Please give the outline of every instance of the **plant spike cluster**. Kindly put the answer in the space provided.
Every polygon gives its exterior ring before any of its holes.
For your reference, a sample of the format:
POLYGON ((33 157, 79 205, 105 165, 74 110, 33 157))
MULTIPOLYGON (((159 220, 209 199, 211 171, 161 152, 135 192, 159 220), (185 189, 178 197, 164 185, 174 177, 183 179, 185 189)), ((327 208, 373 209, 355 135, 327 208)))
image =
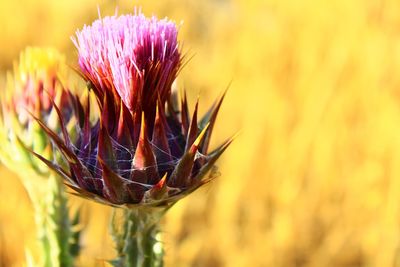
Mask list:
POLYGON ((202 119, 198 121, 198 102, 190 117, 186 95, 181 99, 181 110, 176 110, 172 102, 174 95, 170 89, 181 67, 182 58, 177 37, 178 31, 175 24, 167 19, 159 20, 155 17, 147 18, 139 12, 132 15, 106 17, 97 21, 77 32, 73 41, 78 50, 81 74, 88 84, 88 88, 94 92, 100 112, 98 121, 91 123, 90 105, 88 100, 84 105, 76 98, 71 98, 75 106, 75 114, 79 121, 77 138, 73 140, 66 129, 63 114, 57 109, 62 129, 62 136, 58 135, 39 119, 39 124, 56 145, 64 157, 69 169, 63 167, 36 154, 45 163, 64 177, 67 184, 80 195, 114 206, 146 205, 151 206, 169 206, 184 196, 211 180, 213 176, 205 176, 213 167, 216 161, 233 140, 228 141, 212 152, 208 153, 210 138, 224 95, 214 104, 202 119))

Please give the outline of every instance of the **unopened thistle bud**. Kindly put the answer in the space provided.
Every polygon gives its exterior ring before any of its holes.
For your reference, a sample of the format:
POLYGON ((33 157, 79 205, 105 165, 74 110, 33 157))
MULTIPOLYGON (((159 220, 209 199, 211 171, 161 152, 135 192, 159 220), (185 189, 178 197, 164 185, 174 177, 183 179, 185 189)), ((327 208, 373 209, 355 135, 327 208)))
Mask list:
POLYGON ((22 164, 26 168, 42 173, 47 171, 43 164, 30 154, 23 146, 26 146, 48 159, 52 159, 52 152, 51 143, 43 130, 36 121, 35 117, 47 124, 52 130, 57 132, 60 128, 56 111, 53 107, 53 101, 63 112, 64 117, 70 118, 72 107, 68 100, 68 92, 63 86, 61 80, 64 79, 65 72, 64 57, 54 49, 49 48, 47 49, 29 47, 21 53, 19 62, 14 64, 14 72, 7 75, 7 86, 1 93, 1 107, 0 126, 1 142, 0 157, 3 163, 12 169, 20 171, 22 164))

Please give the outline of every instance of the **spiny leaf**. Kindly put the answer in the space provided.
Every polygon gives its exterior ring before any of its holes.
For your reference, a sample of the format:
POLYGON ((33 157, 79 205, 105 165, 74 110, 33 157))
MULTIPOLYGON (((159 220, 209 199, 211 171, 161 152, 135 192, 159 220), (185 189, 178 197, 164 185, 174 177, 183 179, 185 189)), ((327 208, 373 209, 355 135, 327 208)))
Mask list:
POLYGON ((188 105, 187 101, 186 92, 184 91, 183 97, 181 101, 181 115, 182 131, 185 138, 187 137, 189 129, 189 123, 190 125, 189 118, 189 112, 188 105))
POLYGON ((157 171, 157 165, 155 157, 150 143, 147 136, 147 129, 145 120, 143 112, 142 115, 142 121, 140 135, 139 139, 132 164, 132 168, 133 170, 131 174, 131 180, 140 182, 145 183, 149 183, 153 184, 157 182, 159 178, 157 171))
POLYGON ((133 150, 132 138, 133 140, 133 123, 132 118, 129 112, 126 107, 122 102, 122 100, 121 99, 120 108, 120 112, 117 131, 117 139, 121 145, 125 147, 129 150, 133 150))
POLYGON ((57 165, 54 163, 48 160, 39 154, 35 152, 32 149, 28 148, 17 136, 18 143, 26 150, 36 157, 45 164, 52 170, 56 172, 70 183, 74 185, 76 185, 76 181, 73 180, 68 172, 64 170, 61 166, 57 165))
POLYGON ((109 167, 114 171, 118 169, 116 158, 112 144, 112 142, 108 132, 104 125, 101 122, 100 126, 100 130, 98 138, 98 158, 100 158, 109 167))
POLYGON ((204 116, 200 122, 200 127, 202 127, 208 123, 210 125, 203 142, 200 148, 200 152, 204 154, 206 154, 207 153, 212 134, 213 128, 215 124, 218 113, 226 94, 228 89, 226 89, 220 98, 211 108, 204 116))
POLYGON ((198 129, 197 123, 197 119, 198 107, 199 100, 197 99, 194 112, 193 113, 192 119, 190 123, 189 131, 187 135, 186 145, 185 150, 186 151, 191 147, 196 138, 198 129))
POLYGON ((199 172, 194 179, 194 180, 201 181, 201 180, 214 165, 215 163, 222 154, 230 145, 236 137, 238 135, 236 135, 232 137, 225 142, 212 153, 209 155, 209 159, 207 163, 201 168, 199 172))
POLYGON ((98 159, 102 169, 102 175, 105 186, 103 189, 104 193, 109 197, 112 202, 116 204, 120 204, 125 202, 130 199, 129 198, 128 193, 127 195, 126 185, 123 180, 123 178, 118 175, 109 168, 106 162, 104 162, 99 156, 98 159))
POLYGON ((69 136, 68 130, 66 128, 65 122, 60 110, 56 104, 53 99, 50 98, 54 109, 56 110, 60 124, 63 136, 63 137, 68 148, 72 147, 71 146, 71 142, 69 136))
POLYGON ((68 91, 67 93, 68 93, 70 101, 72 101, 74 109, 75 115, 78 119, 79 125, 82 129, 84 126, 85 118, 85 114, 84 109, 77 95, 73 95, 72 93, 68 91))
POLYGON ((161 163, 166 163, 171 161, 172 159, 170 149, 168 144, 168 140, 166 134, 166 129, 165 129, 167 125, 165 121, 165 118, 163 118, 163 113, 160 109, 162 108, 159 100, 158 103, 156 107, 156 115, 154 125, 152 140, 154 151, 154 153, 156 157, 158 165, 161 163))
POLYGON ((166 180, 167 180, 167 173, 165 173, 165 174, 156 185, 155 185, 145 194, 149 193, 148 194, 149 199, 154 200, 158 200, 163 198, 168 195, 167 194, 168 192, 166 180))
POLYGON ((63 140, 55 133, 50 129, 38 118, 34 117, 41 127, 45 132, 53 141, 60 150, 62 154, 69 163, 70 167, 75 175, 77 182, 80 186, 87 187, 91 187, 86 180, 87 178, 92 176, 85 166, 83 165, 72 150, 65 145, 63 140))
POLYGON ((70 149, 69 147, 65 145, 64 140, 62 140, 59 136, 46 126, 46 125, 43 121, 31 114, 31 115, 43 130, 47 135, 60 149, 63 154, 67 159, 68 161, 72 163, 76 163, 79 161, 74 153, 70 149))
POLYGON ((208 124, 199 135, 190 148, 182 157, 177 164, 167 184, 172 187, 177 187, 181 188, 189 185, 190 179, 191 174, 196 154, 198 147, 204 136, 208 128, 208 124))
MULTIPOLYGON (((90 97, 88 96, 86 100, 86 106, 84 111, 84 115, 83 132, 83 144, 85 145, 89 143, 90 141, 91 136, 90 125, 90 97)), ((90 151, 89 152, 90 154, 90 151)))

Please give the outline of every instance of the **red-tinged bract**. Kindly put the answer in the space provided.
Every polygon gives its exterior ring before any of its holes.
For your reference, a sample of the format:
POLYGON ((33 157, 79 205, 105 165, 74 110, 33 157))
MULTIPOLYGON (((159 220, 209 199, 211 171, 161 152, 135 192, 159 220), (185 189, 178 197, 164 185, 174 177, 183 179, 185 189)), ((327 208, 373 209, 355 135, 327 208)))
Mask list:
MULTIPOLYGON (((178 31, 175 23, 167 19, 159 20, 155 17, 147 18, 142 13, 131 15, 106 17, 95 21, 91 26, 86 26, 72 39, 78 50, 80 71, 96 98, 100 113, 98 122, 91 123, 89 100, 83 105, 77 98, 73 98, 79 123, 74 141, 65 128, 62 136, 55 135, 44 123, 40 124, 60 150, 69 168, 66 169, 37 155, 66 179, 66 183, 80 195, 111 205, 135 205, 168 206, 212 179, 214 175, 207 175, 213 168, 215 162, 231 142, 231 139, 212 152, 207 153, 212 130, 224 96, 214 104, 201 120, 197 119, 198 104, 190 117, 186 95, 182 98, 180 110, 173 105, 172 85, 180 69, 182 60, 177 37, 178 31)), ((59 113, 61 122, 63 116, 59 113)))

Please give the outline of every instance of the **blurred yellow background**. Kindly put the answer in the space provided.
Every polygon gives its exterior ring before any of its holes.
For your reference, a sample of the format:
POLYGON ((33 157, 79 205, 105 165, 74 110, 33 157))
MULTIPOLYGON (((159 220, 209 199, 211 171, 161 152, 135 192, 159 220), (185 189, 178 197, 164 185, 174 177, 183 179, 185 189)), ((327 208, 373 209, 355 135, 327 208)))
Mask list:
MULTIPOLYGON (((196 0, 134 1, 22 0, 0 2, 0 68, 3 77, 25 45, 52 45, 67 54, 71 65, 76 65, 76 53, 69 37, 79 28, 97 18, 97 4, 103 15, 113 14, 117 4, 121 13, 132 11, 135 5, 142 6, 146 15, 168 16, 178 22, 184 21, 179 35, 184 42, 184 50, 194 57, 179 76, 179 87, 187 89, 192 105, 199 93, 203 112, 233 79, 218 121, 213 142, 217 144, 238 131, 240 135, 219 162, 221 175, 216 181, 183 200, 170 211, 163 222, 166 253, 166 266, 319 266, 400 266, 400 2, 396 0, 337 0, 333 1, 291 0, 196 0)), ((32 210, 25 192, 15 175, 2 168, 0 175, 0 266, 21 266, 24 261, 24 245, 33 246, 35 241, 32 210)), ((109 208, 73 197, 71 207, 81 208, 87 226, 83 236, 80 266, 108 266, 103 262, 113 256, 113 245, 108 235, 109 208)))

